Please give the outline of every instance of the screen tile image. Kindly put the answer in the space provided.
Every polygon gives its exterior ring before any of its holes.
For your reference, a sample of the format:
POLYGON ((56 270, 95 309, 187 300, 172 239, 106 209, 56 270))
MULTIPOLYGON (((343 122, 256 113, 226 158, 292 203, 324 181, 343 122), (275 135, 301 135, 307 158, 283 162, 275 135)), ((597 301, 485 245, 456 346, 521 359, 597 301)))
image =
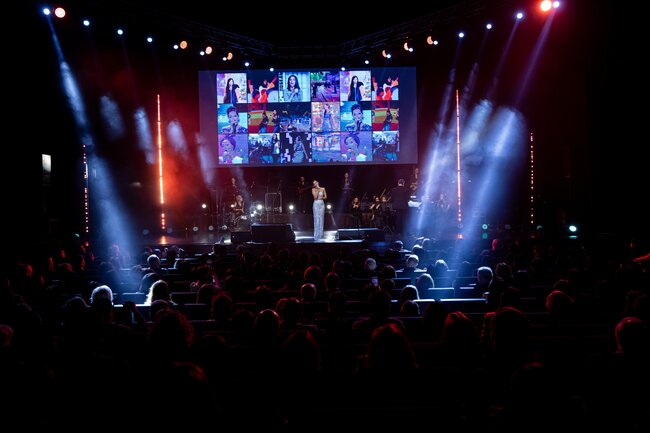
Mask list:
POLYGON ((340 74, 341 96, 341 101, 354 101, 358 102, 365 101, 371 101, 372 88, 371 81, 371 70, 353 70, 351 71, 341 71, 340 74))
POLYGON ((249 163, 248 142, 248 136, 244 134, 219 134, 218 139, 219 164, 228 165, 247 164, 249 163))
POLYGON ((309 72, 281 72, 277 75, 279 76, 280 94, 280 102, 293 103, 307 102, 311 100, 311 86, 309 72))
POLYGON ((335 71, 319 71, 310 73, 311 87, 311 100, 319 102, 340 102, 340 76, 338 71, 334 70, 335 71))
POLYGON ((371 104, 373 105, 372 112, 372 131, 395 131, 399 129, 399 107, 396 102, 388 101, 378 101, 371 104))
POLYGON ((230 104, 244 103, 247 102, 246 91, 247 93, 246 74, 242 73, 224 73, 222 74, 217 74, 216 81, 217 79, 217 103, 230 104))

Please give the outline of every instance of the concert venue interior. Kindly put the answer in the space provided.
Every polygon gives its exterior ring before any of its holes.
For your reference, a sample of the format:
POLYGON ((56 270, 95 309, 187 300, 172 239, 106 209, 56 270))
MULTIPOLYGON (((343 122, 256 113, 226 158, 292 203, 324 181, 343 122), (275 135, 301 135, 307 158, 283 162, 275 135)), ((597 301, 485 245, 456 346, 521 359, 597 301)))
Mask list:
POLYGON ((116 428, 135 416, 135 426, 285 431, 429 428, 542 431, 561 424, 577 430, 615 424, 620 430, 648 431, 650 251, 647 164, 641 154, 643 116, 644 58, 628 55, 638 35, 622 5, 585 2, 450 0, 411 5, 273 3, 263 7, 236 3, 121 1, 24 3, 16 22, 26 25, 10 44, 15 56, 6 59, 9 129, 4 162, 5 227, 0 318, 1 387, 10 400, 8 415, 26 428, 67 427, 100 423, 116 428))

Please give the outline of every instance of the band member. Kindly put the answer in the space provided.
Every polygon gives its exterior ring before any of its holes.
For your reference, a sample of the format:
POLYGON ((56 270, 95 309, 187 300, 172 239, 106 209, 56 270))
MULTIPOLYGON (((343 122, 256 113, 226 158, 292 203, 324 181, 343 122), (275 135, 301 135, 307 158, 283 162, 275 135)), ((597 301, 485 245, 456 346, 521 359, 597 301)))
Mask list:
POLYGON ((311 188, 311 185, 308 184, 304 176, 300 176, 297 185, 297 192, 298 212, 303 214, 307 213, 309 205, 310 199, 308 192, 311 188))
POLYGON ((231 205, 232 219, 232 224, 234 228, 240 228, 248 219, 246 214, 243 196, 241 194, 237 194, 235 198, 235 202, 231 205))
POLYGON ((414 167, 413 172, 410 177, 410 187, 412 194, 416 194, 418 188, 420 184, 419 168, 418 167, 414 167))
POLYGON ((352 201, 350 205, 350 209, 353 219, 353 227, 357 227, 357 228, 361 226, 362 211, 361 206, 361 201, 358 196, 355 196, 352 201))
POLYGON ((342 186, 342 194, 341 201, 345 204, 346 208, 343 210, 347 212, 350 209, 348 208, 353 193, 352 182, 351 178, 348 172, 345 172, 343 181, 342 186))
POLYGON ((405 233, 404 221, 408 208, 408 203, 410 196, 410 192, 408 188, 406 188, 404 179, 398 179, 398 185, 391 190, 392 204, 393 202, 392 208, 395 212, 395 221, 396 231, 401 234, 405 233))
POLYGON ((370 219, 372 227, 378 227, 383 226, 383 210, 381 198, 380 196, 375 195, 373 199, 373 203, 371 204, 369 208, 371 215, 370 219))

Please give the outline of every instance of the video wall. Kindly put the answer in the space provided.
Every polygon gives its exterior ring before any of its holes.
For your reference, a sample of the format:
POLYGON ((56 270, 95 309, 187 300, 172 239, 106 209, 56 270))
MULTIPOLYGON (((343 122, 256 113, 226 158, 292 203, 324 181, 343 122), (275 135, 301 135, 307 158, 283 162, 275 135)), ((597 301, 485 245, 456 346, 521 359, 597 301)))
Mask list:
POLYGON ((200 132, 203 142, 209 150, 208 158, 214 167, 236 165, 255 166, 301 164, 417 164, 417 112, 415 67, 395 67, 352 70, 299 70, 199 71, 200 132))

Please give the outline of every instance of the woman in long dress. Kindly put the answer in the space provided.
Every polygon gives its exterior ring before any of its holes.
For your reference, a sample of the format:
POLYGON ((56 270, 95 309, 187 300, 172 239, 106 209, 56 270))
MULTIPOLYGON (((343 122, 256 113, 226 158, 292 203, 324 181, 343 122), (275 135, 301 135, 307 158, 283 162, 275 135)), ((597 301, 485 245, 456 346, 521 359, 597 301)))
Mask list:
POLYGON ((323 238, 324 218, 325 205, 323 201, 327 199, 327 193, 325 188, 320 186, 318 181, 314 180, 312 184, 312 195, 314 200, 313 205, 314 231, 314 240, 316 241, 323 238))

